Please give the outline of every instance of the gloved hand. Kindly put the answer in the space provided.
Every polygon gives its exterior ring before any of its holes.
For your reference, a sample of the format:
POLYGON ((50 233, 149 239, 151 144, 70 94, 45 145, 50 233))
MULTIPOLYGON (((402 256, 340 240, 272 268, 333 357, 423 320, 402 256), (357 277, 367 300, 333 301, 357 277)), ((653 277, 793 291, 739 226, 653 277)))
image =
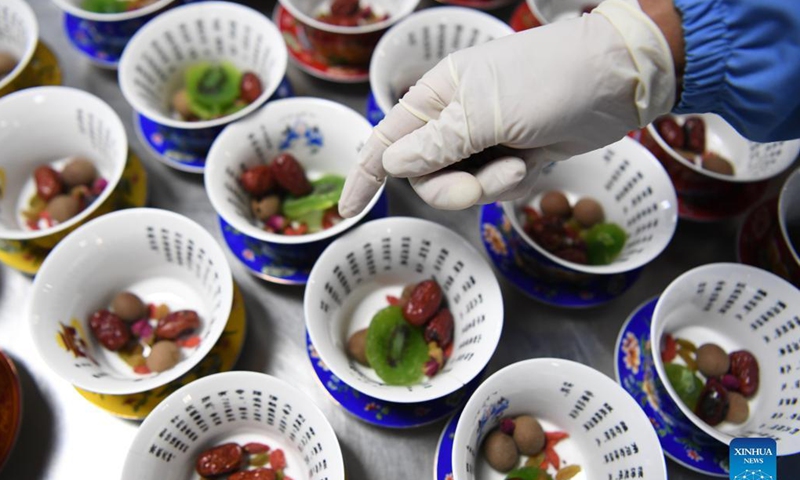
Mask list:
POLYGON ((338 207, 342 217, 351 217, 363 210, 387 176, 407 177, 418 195, 433 207, 450 210, 463 209, 475 204, 517 198, 528 194, 541 166, 614 143, 635 128, 642 127, 672 108, 676 94, 672 55, 661 31, 633 0, 606 0, 591 14, 519 33, 450 54, 418 81, 374 130, 359 154, 359 165, 348 176, 338 207), (444 169, 496 144, 517 149, 471 172, 467 169, 444 169))

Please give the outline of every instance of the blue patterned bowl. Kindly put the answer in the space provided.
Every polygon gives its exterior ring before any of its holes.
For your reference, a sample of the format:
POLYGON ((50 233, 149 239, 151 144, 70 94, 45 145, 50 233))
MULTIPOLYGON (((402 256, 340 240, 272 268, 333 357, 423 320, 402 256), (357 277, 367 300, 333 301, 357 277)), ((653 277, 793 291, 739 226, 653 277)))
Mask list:
POLYGON ((266 16, 248 7, 228 2, 201 2, 171 9, 149 22, 133 36, 125 49, 119 64, 119 82, 123 95, 137 113, 154 124, 162 141, 170 146, 170 157, 179 165, 188 164, 183 170, 202 172, 202 162, 215 139, 226 126, 256 111, 274 94, 283 81, 287 64, 287 49, 280 32, 266 16), (182 75, 188 66, 201 61, 229 61, 241 70, 254 72, 262 83, 262 93, 256 100, 235 113, 216 119, 192 122, 174 118, 171 111, 171 98, 182 82, 182 75))

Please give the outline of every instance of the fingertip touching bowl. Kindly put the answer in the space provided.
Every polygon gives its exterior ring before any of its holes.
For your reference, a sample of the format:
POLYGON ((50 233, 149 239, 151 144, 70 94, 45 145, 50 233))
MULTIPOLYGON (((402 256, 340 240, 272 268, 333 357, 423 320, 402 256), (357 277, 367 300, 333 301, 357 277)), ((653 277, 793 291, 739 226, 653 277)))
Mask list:
POLYGON ((195 461, 203 451, 228 442, 235 442, 241 445, 251 442, 266 444, 273 451, 281 448, 286 460, 285 476, 300 480, 345 480, 342 454, 335 432, 325 417, 308 396, 286 381, 261 373, 240 371, 216 374, 196 380, 176 391, 160 403, 139 428, 130 448, 123 469, 122 480, 149 478, 172 480, 198 477, 195 471, 195 461))
POLYGON ((317 15, 329 12, 332 1, 328 0, 279 0, 281 4, 302 26, 313 49, 331 65, 356 66, 368 66, 376 44, 387 29, 414 11, 420 0, 362 0, 362 8, 367 6, 377 15, 389 15, 386 19, 371 24, 356 26, 333 25, 319 20, 317 15))
POLYGON ((157 124, 170 156, 179 161, 183 158, 205 157, 213 141, 225 126, 245 117, 261 107, 279 86, 285 74, 288 54, 284 40, 275 25, 264 15, 248 7, 228 2, 210 1, 176 7, 158 16, 135 34, 124 51, 119 65, 119 82, 123 95, 137 113, 157 124), (262 92, 253 102, 232 114, 208 120, 190 121, 174 118, 170 107, 172 97, 180 88, 185 70, 191 65, 203 61, 232 63, 242 72, 249 71, 255 73, 262 85, 262 92))
POLYGON ((484 459, 482 442, 489 432, 498 426, 503 418, 530 415, 539 420, 545 432, 562 431, 568 434, 568 438, 559 442, 555 449, 563 465, 578 465, 587 479, 619 478, 625 476, 655 480, 666 480, 667 474, 663 452, 655 431, 649 420, 630 395, 615 382, 600 372, 577 362, 552 358, 539 358, 511 364, 490 376, 478 388, 466 404, 458 421, 453 441, 452 460, 454 480, 486 479, 501 480, 506 476, 492 469, 484 459))
POLYGON ((0 97, 17 90, 32 86, 27 84, 23 75, 30 63, 37 48, 39 31, 37 19, 31 7, 23 0, 0 0, 0 46, 0 52, 11 54, 17 61, 16 66, 4 76, 0 76, 0 97))
POLYGON ((47 365, 60 376, 77 387, 92 392, 118 395, 142 392, 164 385, 186 373, 210 351, 224 329, 231 309, 233 294, 232 275, 223 252, 215 240, 202 226, 183 216, 164 210, 141 208, 111 213, 86 224, 65 238, 48 256, 34 280, 28 305, 30 328, 37 349, 47 365), (166 304, 173 311, 186 309, 195 310, 200 318, 200 327, 195 332, 201 341, 198 346, 182 353, 182 358, 175 367, 160 373, 138 374, 116 353, 105 349, 97 342, 88 325, 88 317, 97 310, 108 309, 115 294, 125 290, 135 292, 145 303, 166 304))
POLYGON ((796 393, 782 389, 781 385, 792 385, 800 380, 800 370, 790 367, 800 353, 796 347, 799 341, 797 313, 800 309, 800 294, 794 286, 771 273, 747 265, 720 263, 695 268, 674 279, 660 297, 654 311, 650 334, 653 358, 660 381, 681 411, 696 427, 712 437, 726 444, 739 437, 769 437, 777 440, 778 455, 790 455, 800 451, 800 430, 795 421, 798 397, 796 393), (707 424, 681 400, 667 376, 662 354, 664 336, 668 333, 696 344, 715 343, 727 353, 745 349, 755 355, 759 368, 759 385, 753 397, 749 399, 749 419, 738 425, 725 421, 714 427, 707 424))
POLYGON ((16 92, 0 99, 0 142, 3 146, 0 156, 0 184, 2 191, 0 202, 0 240, 29 241, 41 247, 51 248, 72 230, 100 212, 100 208, 120 181, 128 157, 128 144, 124 126, 114 110, 100 98, 80 90, 67 87, 37 87, 16 92), (66 158, 77 155, 90 159, 95 165, 99 176, 106 180, 107 184, 98 197, 77 215, 52 227, 36 230, 29 228, 21 212, 28 208, 29 201, 37 193, 33 170, 42 165, 65 163, 66 158))
POLYGON ((94 12, 84 8, 84 0, 52 0, 64 13, 63 25, 69 40, 73 47, 97 66, 113 69, 117 68, 120 58, 125 47, 133 35, 146 23, 162 12, 176 4, 187 2, 192 0, 155 0, 144 7, 117 13, 102 13, 94 12))
POLYGON ((413 13, 392 27, 379 41, 370 62, 370 88, 380 109, 385 115, 408 90, 413 85, 429 70, 450 53, 479 44, 513 33, 511 27, 491 15, 468 8, 458 7, 436 7, 413 13))
POLYGON ((597 150, 546 166, 542 171, 531 194, 516 201, 503 203, 503 210, 512 227, 512 249, 520 262, 528 271, 563 280, 580 282, 595 276, 605 276, 634 271, 644 266, 658 256, 670 242, 677 224, 677 200, 675 192, 664 169, 649 151, 633 140, 624 138, 618 142, 597 150), (539 203, 544 193, 554 190, 564 192, 572 204, 582 197, 595 198, 603 207, 606 222, 616 223, 627 233, 627 239, 622 251, 609 265, 585 265, 565 260, 546 250, 525 233, 521 209, 528 205, 540 210, 539 203))
POLYGON ((330 228, 311 234, 293 236, 271 233, 258 226, 251 210, 249 196, 240 185, 239 177, 247 168, 268 163, 280 153, 290 153, 301 163, 311 180, 329 173, 345 177, 351 169, 356 167, 358 151, 369 136, 372 128, 365 118, 349 108, 328 100, 308 97, 298 97, 273 101, 250 117, 227 127, 215 141, 209 153, 205 176, 206 191, 215 210, 227 223, 251 239, 255 248, 272 258, 275 263, 296 268, 310 268, 329 243, 362 220, 376 204, 383 191, 383 186, 359 215, 342 221, 330 228))
POLYGON ((392 217, 366 223, 331 244, 320 257, 312 270, 304 298, 304 308, 307 330, 320 358, 337 377, 352 388, 369 396, 394 403, 419 403, 441 398, 461 388, 481 373, 497 347, 503 325, 503 303, 498 283, 489 265, 475 249, 453 231, 429 221, 405 217, 392 217), (373 316, 387 305, 386 295, 400 296, 403 286, 434 277, 440 285, 455 322, 452 355, 444 364, 440 372, 416 385, 406 386, 387 385, 372 369, 362 366, 347 356, 346 347, 349 335, 368 326, 373 316))

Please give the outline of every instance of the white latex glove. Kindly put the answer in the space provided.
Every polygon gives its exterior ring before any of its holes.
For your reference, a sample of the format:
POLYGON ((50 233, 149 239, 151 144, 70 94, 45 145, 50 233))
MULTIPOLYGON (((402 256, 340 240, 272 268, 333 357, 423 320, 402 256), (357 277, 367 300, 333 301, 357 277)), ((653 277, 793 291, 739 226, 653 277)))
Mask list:
POLYGON ((359 166, 349 173, 339 204, 340 215, 351 217, 363 210, 388 175, 407 178, 419 196, 433 207, 449 210, 463 209, 475 204, 522 197, 529 192, 541 166, 614 143, 631 130, 642 127, 672 108, 675 96, 675 82, 672 57, 667 42, 656 25, 633 0, 605 0, 592 14, 518 33, 451 54, 421 78, 377 126, 359 154, 359 166), (443 169, 497 144, 516 149, 513 155, 503 156, 472 171, 443 169))

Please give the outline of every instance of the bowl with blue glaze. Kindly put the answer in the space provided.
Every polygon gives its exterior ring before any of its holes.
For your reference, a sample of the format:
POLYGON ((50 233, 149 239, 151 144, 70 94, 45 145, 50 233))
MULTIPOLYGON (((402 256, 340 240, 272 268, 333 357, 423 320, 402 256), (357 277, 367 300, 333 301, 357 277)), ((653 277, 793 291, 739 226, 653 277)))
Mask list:
MULTIPOLYGON (((650 152, 632 139, 625 138, 606 147, 544 166, 530 195, 513 201, 502 203, 504 218, 500 227, 508 239, 510 254, 517 268, 531 277, 589 291, 600 289, 608 283, 618 283, 625 287, 610 290, 601 296, 604 302, 612 300, 631 287, 644 266, 658 256, 669 243, 677 226, 677 201, 675 191, 665 170, 650 152), (604 213, 604 222, 617 224, 625 232, 625 241, 621 251, 606 264, 592 265, 569 260, 546 249, 531 237, 526 226, 530 207, 541 213, 541 201, 547 192, 561 191, 574 206, 580 198, 592 198, 601 205, 604 213)), ((484 237, 500 235, 495 227, 489 231, 483 231, 484 237)), ((578 306, 594 306, 602 302, 597 301, 578 306)))
POLYGON ((215 210, 225 223, 247 238, 253 255, 269 257, 273 264, 292 269, 310 269, 318 257, 331 242, 358 223, 375 207, 383 193, 383 186, 359 215, 339 222, 327 229, 301 235, 286 235, 267 231, 251 210, 251 199, 240 183, 242 173, 253 166, 269 164, 279 154, 291 154, 301 165, 310 181, 332 174, 344 177, 356 165, 358 151, 371 133, 371 125, 359 114, 346 106, 327 100, 307 96, 273 101, 251 116, 227 127, 219 136, 209 152, 205 175, 206 191, 215 210))
MULTIPOLYGON (((500 426, 501 420, 526 415, 536 418, 547 436, 543 467, 554 478, 570 477, 558 472, 568 466, 576 466, 581 469, 575 478, 598 480, 625 478, 645 478, 651 480, 665 480, 667 476, 665 461, 660 443, 651 423, 630 395, 610 378, 593 368, 573 361, 554 358, 538 358, 514 363, 493 374, 481 384, 466 404, 458 420, 452 442, 451 468, 453 480, 503 480, 507 476, 488 465, 484 453, 484 439, 500 426)), ((514 468, 521 468, 529 457, 520 455, 514 468)))
POLYGON ((205 450, 224 444, 235 443, 253 453, 254 443, 269 447, 269 461, 264 465, 265 458, 246 453, 242 456, 246 463, 233 466, 240 472, 251 470, 250 476, 241 477, 241 472, 237 478, 275 479, 278 463, 285 464, 281 478, 312 480, 345 480, 342 452, 335 433, 325 416, 306 394, 288 382, 262 373, 237 371, 216 374, 194 381, 171 394, 145 419, 131 445, 122 472, 122 480, 149 478, 174 479, 200 478, 196 471, 196 461, 205 450), (282 459, 273 457, 278 450, 283 451, 282 459), (256 473, 261 468, 273 471, 256 473))
MULTIPOLYGON (((429 407, 469 385, 481 375, 496 349, 503 326, 503 302, 499 285, 488 263, 467 241, 451 230, 429 221, 406 217, 391 217, 365 223, 330 245, 320 257, 312 270, 304 298, 304 310, 308 335, 315 349, 315 355, 342 384, 353 390, 382 402, 429 407), (393 384, 380 377, 373 368, 360 363, 348 354, 348 343, 353 334, 372 325, 376 314, 390 305, 393 297, 400 298, 405 286, 433 278, 441 287, 443 302, 451 312, 454 326, 450 347, 441 341, 445 359, 434 373, 428 371, 404 385, 393 384)), ((429 353, 432 344, 438 340, 427 337, 429 353)), ((460 402, 454 401, 449 411, 454 410, 460 402)))
POLYGON ((64 12, 63 26, 70 44, 93 64, 103 68, 117 69, 122 53, 132 36, 146 23, 164 11, 177 4, 186 3, 190 0, 52 0, 64 12))
POLYGON ((413 13, 391 28, 378 42, 370 62, 370 96, 367 114, 372 123, 376 124, 421 77, 450 53, 495 39, 513 33, 511 27, 491 15, 465 7, 448 6, 427 9, 413 13))
MULTIPOLYGON (((280 32, 266 16, 248 7, 228 2, 202 2, 174 8, 155 18, 133 36, 124 51, 119 65, 119 82, 123 95, 137 114, 156 126, 164 151, 163 160, 174 168, 195 173, 202 173, 206 156, 214 140, 225 126, 245 117, 260 108, 281 85, 286 71, 287 49, 280 32), (176 94, 181 90, 192 69, 202 64, 216 66, 198 82, 198 90, 209 88, 245 90, 220 66, 227 65, 242 75, 249 71, 257 77, 261 85, 260 94, 251 101, 217 113, 212 111, 192 122, 178 114, 174 108, 176 94)), ((213 95, 222 95, 218 89, 213 95)))

